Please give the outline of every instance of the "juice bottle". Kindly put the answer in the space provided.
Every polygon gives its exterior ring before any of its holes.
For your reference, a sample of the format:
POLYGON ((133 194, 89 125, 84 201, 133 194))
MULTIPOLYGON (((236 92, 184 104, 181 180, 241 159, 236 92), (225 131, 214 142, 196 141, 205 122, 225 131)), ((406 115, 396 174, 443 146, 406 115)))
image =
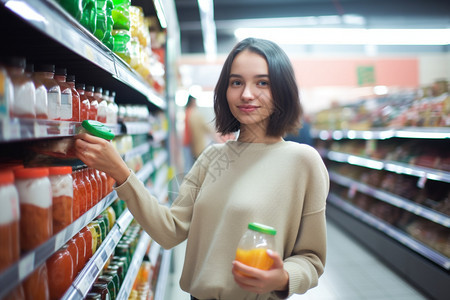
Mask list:
POLYGON ((72 121, 77 122, 83 121, 80 118, 81 101, 79 92, 76 90, 75 79, 75 75, 68 75, 66 81, 69 85, 71 87, 72 97, 72 121))
POLYGON ((50 299, 53 300, 59 299, 63 296, 66 291, 70 286, 73 280, 73 259, 71 254, 69 250, 69 246, 66 244, 57 251, 51 256, 47 259, 46 263, 48 270, 48 280, 50 295, 50 299))
POLYGON ((109 97, 109 90, 104 90, 102 94, 102 96, 100 100, 99 99, 98 114, 97 121, 104 123, 107 123, 107 112, 109 97))
POLYGON ((89 120, 97 120, 98 108, 98 100, 94 97, 94 93, 95 89, 94 86, 86 86, 85 90, 85 94, 87 98, 88 98, 90 103, 89 120))
POLYGON ((272 227, 257 223, 249 223, 247 230, 242 237, 238 245, 236 253, 236 260, 251 267, 267 270, 272 266, 273 260, 267 253, 267 249, 274 249, 275 245, 275 238, 276 230, 272 227))
POLYGON ((85 94, 85 84, 81 83, 77 83, 79 84, 76 84, 76 89, 80 96, 80 121, 87 120, 89 119, 90 106, 90 102, 88 98, 85 94))
POLYGON ((66 82, 67 70, 66 68, 56 68, 54 77, 60 86, 61 92, 61 110, 60 112, 61 120, 66 121, 71 121, 72 119, 72 90, 70 85, 66 82))
POLYGON ((46 300, 50 299, 49 287, 49 283, 51 279, 49 279, 49 274, 47 266, 44 262, 43 264, 38 267, 24 280, 23 285, 26 300, 27 299, 46 300))
POLYGON ((14 169, 16 181, 16 186, 19 193, 20 211, 20 243, 22 251, 28 251, 33 249, 48 240, 53 235, 52 204, 52 193, 50 180, 48 179, 49 172, 48 168, 30 168, 18 167, 14 169))
POLYGON ((48 120, 60 120, 61 108, 61 90, 59 85, 54 78, 55 66, 51 65, 43 64, 45 65, 35 65, 35 76, 44 84, 47 89, 48 111, 48 120))
POLYGON ((19 231, 19 221, 20 217, 19 204, 19 197, 18 192, 14 184, 14 175, 12 171, 8 170, 1 170, 0 173, 0 237, 0 272, 19 260, 20 254, 19 231))
POLYGON ((49 177, 52 189, 52 203, 53 211, 52 209, 53 221, 53 233, 55 234, 62 230, 73 222, 73 200, 74 196, 73 189, 72 167, 68 166, 57 166, 55 167, 49 167, 49 177))
POLYGON ((39 119, 48 119, 48 107, 47 90, 45 86, 40 79, 39 79, 35 76, 34 75, 34 64, 27 64, 26 67, 27 76, 29 76, 34 83, 35 87, 35 106, 36 118, 39 119))
POLYGON ((36 118, 35 105, 36 100, 35 91, 35 87, 33 81, 25 74, 25 70, 26 62, 25 58, 13 57, 6 61, 8 62, 6 64, 7 71, 13 85, 13 100, 11 108, 10 106, 11 112, 13 117, 26 118, 36 118))

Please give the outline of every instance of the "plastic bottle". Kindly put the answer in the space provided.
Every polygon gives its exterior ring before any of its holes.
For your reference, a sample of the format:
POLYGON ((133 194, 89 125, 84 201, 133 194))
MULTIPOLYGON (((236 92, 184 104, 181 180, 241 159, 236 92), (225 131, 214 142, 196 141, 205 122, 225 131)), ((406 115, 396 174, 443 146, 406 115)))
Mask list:
POLYGON ((81 83, 77 83, 79 84, 76 84, 76 89, 80 96, 80 121, 87 120, 89 119, 90 106, 90 102, 88 98, 85 93, 85 84, 81 83))
POLYGON ((61 92, 61 107, 60 116, 61 120, 66 121, 71 121, 72 119, 72 90, 70 85, 66 82, 67 70, 66 68, 56 68, 55 75, 54 77, 60 86, 61 92))
POLYGON ((80 22, 82 25, 92 33, 96 32, 97 14, 97 1, 95 0, 83 0, 82 6, 83 10, 82 15, 80 22))
POLYGON ((36 100, 35 93, 35 87, 33 82, 25 73, 26 62, 25 58, 13 57, 8 60, 6 65, 7 71, 13 85, 13 99, 12 106, 10 107, 13 117, 26 118, 36 118, 35 105, 36 100))
POLYGON ((66 291, 70 286, 73 280, 73 259, 67 245, 64 245, 49 258, 47 259, 46 263, 48 270, 48 278, 50 295, 50 299, 53 300, 59 299, 63 296, 66 291))
POLYGON ((92 256, 93 254, 93 239, 91 231, 89 230, 87 226, 80 230, 80 233, 85 241, 86 245, 85 260, 85 264, 87 263, 92 256))
POLYGON ((53 65, 35 65, 35 76, 40 79, 47 89, 48 109, 48 120, 60 120, 61 112, 61 91, 60 87, 58 83, 54 78, 55 66, 53 65))
POLYGON ((78 188, 79 194, 79 216, 81 216, 85 213, 87 212, 88 191, 86 185, 84 181, 83 173, 82 169, 79 169, 74 172, 74 177, 76 180, 76 184, 78 188))
POLYGON ((103 90, 102 96, 99 101, 98 111, 97 120, 98 121, 103 123, 107 123, 107 113, 109 97, 109 90, 103 90))
POLYGON ((19 197, 18 192, 14 184, 14 175, 12 171, 8 170, 1 170, 0 173, 0 237, 0 272, 19 260, 20 254, 19 231, 20 212, 19 207, 19 197))
POLYGON ((85 239, 84 239, 82 234, 79 232, 73 238, 78 250, 78 260, 76 272, 75 274, 78 274, 83 268, 85 264, 86 260, 86 244, 85 239))
POLYGON ((118 120, 118 113, 119 109, 117 104, 115 102, 116 92, 114 91, 113 90, 110 94, 110 95, 107 112, 107 119, 106 123, 111 124, 117 124, 118 120))
POLYGON ((75 79, 75 75, 68 75, 66 81, 69 85, 71 87, 72 97, 72 121, 77 122, 83 121, 80 118, 81 101, 79 92, 76 89, 75 79))
POLYGON ((103 185, 102 178, 99 171, 95 169, 93 169, 93 172, 96 178, 98 186, 98 193, 99 201, 101 201, 104 197, 103 195, 107 192, 103 190, 103 185))
POLYGON ((118 291, 118 287, 116 287, 113 278, 113 276, 109 275, 101 275, 97 278, 96 282, 101 283, 107 284, 108 289, 111 296, 111 299, 116 299, 118 291))
POLYGON ((87 167, 81 170, 83 175, 82 179, 84 182, 86 186, 87 193, 86 206, 86 211, 90 210, 94 205, 94 201, 93 186, 90 180, 90 177, 89 172, 87 167))
POLYGON ((92 206, 94 206, 98 203, 100 199, 99 186, 95 173, 95 170, 92 168, 88 168, 89 180, 92 186, 92 195, 93 197, 92 202, 92 206))
POLYGON ((273 263, 273 260, 268 256, 267 251, 269 249, 274 249, 275 245, 275 240, 276 230, 272 227, 257 223, 249 223, 247 230, 242 237, 238 245, 236 253, 236 260, 241 262, 249 266, 265 270, 269 270, 273 263))
POLYGON ((49 177, 52 189, 53 225, 53 233, 55 234, 62 230, 73 222, 73 200, 74 196, 73 189, 72 167, 68 166, 58 166, 54 167, 49 167, 49 177))
MULTIPOLYGON (((45 300, 50 299, 49 286, 49 275, 47 265, 44 263, 38 267, 24 280, 23 285, 24 290, 25 294, 25 299, 43 299, 45 300)), ((64 277, 63 275, 59 277, 64 277)))
POLYGON ((14 169, 16 187, 19 193, 20 211, 20 243, 22 252, 31 250, 45 242, 51 237, 53 232, 52 209, 52 197, 51 184, 48 177, 49 173, 48 168, 28 168, 18 167, 14 169))
POLYGON ((0 120, 8 118, 13 114, 11 108, 13 104, 14 88, 10 78, 5 67, 0 64, 0 120))
POLYGON ((87 98, 88 98, 90 103, 89 120, 97 120, 98 108, 98 100, 94 97, 94 93, 95 89, 94 86, 86 86, 85 90, 85 94, 87 98))
POLYGON ((40 79, 37 78, 34 74, 34 64, 27 64, 26 69, 27 76, 29 76, 34 83, 35 87, 35 106, 36 118, 39 119, 48 119, 48 107, 47 90, 45 86, 40 79))

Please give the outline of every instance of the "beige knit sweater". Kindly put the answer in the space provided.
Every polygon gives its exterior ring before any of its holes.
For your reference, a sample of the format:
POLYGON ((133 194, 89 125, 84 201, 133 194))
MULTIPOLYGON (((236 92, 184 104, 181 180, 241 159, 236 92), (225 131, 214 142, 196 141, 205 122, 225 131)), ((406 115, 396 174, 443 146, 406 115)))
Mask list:
POLYGON ((116 188, 119 197, 125 201, 135 218, 156 242, 166 248, 174 247, 187 238, 186 256, 180 283, 182 289, 200 299, 224 299, 228 300, 251 299, 275 299, 284 298, 294 293, 304 293, 309 289, 317 285, 319 276, 323 273, 326 253, 326 231, 325 208, 329 185, 328 173, 317 151, 306 145, 284 141, 273 144, 245 143, 233 141, 222 144, 212 145, 205 150, 185 178, 179 189, 179 195, 170 208, 158 204, 134 174, 130 175, 126 182, 116 188), (275 250, 283 257, 285 270, 289 273, 289 293, 271 293, 259 295, 242 290, 234 281, 231 271, 237 245, 249 222, 256 222, 268 225, 277 229, 275 250))

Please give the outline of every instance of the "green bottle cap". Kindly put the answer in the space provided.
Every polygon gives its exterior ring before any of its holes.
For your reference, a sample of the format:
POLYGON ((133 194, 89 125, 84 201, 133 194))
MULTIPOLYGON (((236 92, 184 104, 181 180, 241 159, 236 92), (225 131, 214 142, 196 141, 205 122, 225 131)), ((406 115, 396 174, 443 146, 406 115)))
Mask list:
POLYGON ((267 234, 272 235, 276 235, 276 229, 272 227, 265 225, 257 223, 249 223, 247 228, 258 232, 267 234))
POLYGON ((85 120, 83 121, 82 122, 82 127, 88 131, 91 134, 98 137, 108 140, 112 140, 115 136, 114 134, 108 126, 100 122, 93 120, 85 120))

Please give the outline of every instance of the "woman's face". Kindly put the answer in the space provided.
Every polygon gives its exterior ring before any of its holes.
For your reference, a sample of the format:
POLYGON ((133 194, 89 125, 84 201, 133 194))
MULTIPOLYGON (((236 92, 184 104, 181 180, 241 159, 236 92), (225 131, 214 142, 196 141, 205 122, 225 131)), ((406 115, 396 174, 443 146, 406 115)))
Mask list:
POLYGON ((244 129, 252 129, 251 131, 265 134, 270 115, 273 113, 274 107, 270 86, 268 67, 266 60, 258 54, 245 50, 235 57, 231 67, 227 91, 227 101, 232 114, 241 123, 241 131, 244 129))

